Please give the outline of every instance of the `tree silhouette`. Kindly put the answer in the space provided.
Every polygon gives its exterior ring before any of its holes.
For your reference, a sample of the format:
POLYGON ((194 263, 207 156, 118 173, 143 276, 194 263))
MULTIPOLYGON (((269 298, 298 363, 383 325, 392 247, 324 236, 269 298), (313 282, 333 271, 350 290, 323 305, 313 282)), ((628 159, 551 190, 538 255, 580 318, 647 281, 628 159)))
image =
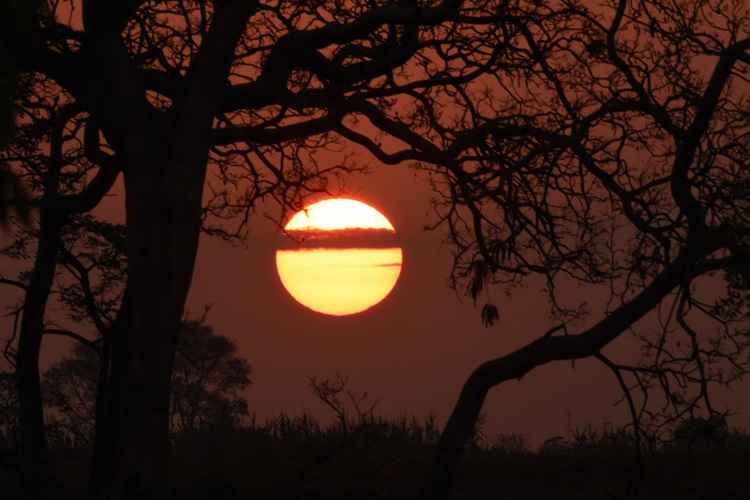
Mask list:
POLYGON ((21 304, 13 311, 16 317, 13 334, 6 347, 7 358, 14 366, 19 393, 22 467, 25 483, 31 491, 44 481, 39 480, 46 447, 38 361, 43 336, 48 329, 45 322, 45 313, 56 274, 60 253, 66 253, 76 231, 80 232, 88 219, 80 216, 94 208, 113 185, 119 171, 112 163, 112 157, 100 151, 96 129, 90 121, 85 125, 76 105, 60 96, 58 86, 42 76, 26 75, 27 92, 17 98, 18 122, 11 141, 0 154, 1 167, 10 170, 28 187, 28 205, 38 208, 37 217, 18 223, 18 217, 10 221, 13 239, 0 253, 7 257, 33 261, 32 267, 15 279, 0 276, 0 283, 18 288, 22 294, 21 304), (84 149, 99 162, 94 164, 87 160, 84 149))
POLYGON ((179 433, 189 433, 220 426, 234 426, 247 416, 247 402, 241 393, 249 386, 251 369, 247 361, 236 356, 236 345, 231 339, 213 332, 211 327, 202 322, 193 320, 185 322, 178 341, 175 368, 172 374, 171 420, 171 431, 179 433))
POLYGON ((97 351, 77 342, 73 347, 69 355, 51 365, 42 376, 42 389, 43 399, 48 412, 49 420, 70 447, 88 447, 93 441, 96 412, 96 399, 99 361, 97 351))
MULTIPOLYGON (((447 228, 455 246, 454 285, 464 285, 476 302, 495 284, 509 289, 535 277, 542 279, 552 317, 560 324, 524 347, 481 364, 466 381, 442 435, 427 498, 447 498, 454 472, 489 390, 507 380, 520 378, 537 367, 555 361, 596 358, 612 370, 623 390, 639 445, 645 435, 659 440, 674 423, 700 415, 710 419, 725 413, 711 399, 711 385, 732 383, 747 372, 750 227, 747 157, 750 150, 750 120, 746 94, 750 47, 750 13, 739 3, 621 1, 592 8, 575 1, 507 4, 498 24, 514 36, 495 83, 480 91, 458 90, 465 113, 451 127, 435 124, 418 139, 401 134, 416 156, 428 139, 433 158, 422 158, 422 167, 433 175, 439 224, 447 228), (641 347, 640 359, 616 361, 606 349, 618 338, 629 339, 641 347), (586 285, 592 292, 580 297, 569 293, 571 284, 586 285), (532 17, 513 18, 513 8, 533 10, 532 17)), ((491 324, 504 314, 487 299, 482 319, 491 324)))
MULTIPOLYGON (((190 320, 184 323, 179 337, 175 367, 172 376, 172 391, 170 401, 170 431, 177 434, 194 432, 218 425, 234 425, 247 415, 247 403, 241 393, 250 384, 250 368, 246 360, 236 357, 236 345, 228 338, 215 333, 210 326, 200 321, 190 320)), ((100 352, 94 346, 75 343, 70 355, 53 364, 43 375, 44 401, 52 411, 55 425, 70 444, 81 447, 92 445, 95 431, 97 389, 99 378, 100 352)))
POLYGON ((204 209, 202 200, 209 163, 229 187, 216 190, 221 216, 263 193, 275 197, 284 204, 298 206, 300 197, 311 190, 325 189, 324 178, 334 167, 320 167, 313 153, 339 137, 363 137, 355 122, 361 116, 388 134, 391 121, 378 119, 401 97, 425 91, 428 87, 476 78, 480 71, 431 67, 420 52, 439 51, 442 44, 460 43, 463 36, 441 25, 459 18, 461 2, 340 2, 180 1, 160 3, 137 1, 110 3, 91 0, 52 4, 51 17, 40 24, 41 43, 27 43, 18 33, 3 33, 22 71, 41 73, 53 79, 85 111, 121 162, 125 182, 128 229, 128 293, 122 321, 122 375, 111 382, 119 386, 116 443, 111 450, 114 478, 107 487, 118 494, 159 497, 166 485, 168 411, 167 398, 179 327, 192 274, 204 209), (410 60, 416 71, 413 75, 403 69, 410 60))
POLYGON ((677 446, 686 448, 690 452, 697 448, 709 449, 718 447, 726 441, 730 433, 726 419, 719 415, 713 415, 709 418, 693 417, 683 420, 680 424, 676 426, 673 432, 674 441, 677 446))
MULTIPOLYGON (((266 195, 292 207, 310 190, 325 189, 326 171, 314 153, 342 139, 360 145, 386 165, 412 161, 431 175, 438 197, 436 211, 457 246, 454 277, 478 300, 491 283, 513 284, 538 275, 546 283, 551 309, 561 325, 525 348, 481 365, 467 382, 442 437, 428 496, 444 497, 489 388, 547 362, 597 356, 623 380, 632 376, 644 390, 653 381, 664 388, 674 417, 701 406, 713 413, 706 388, 711 381, 726 381, 744 372, 736 354, 746 346, 737 323, 745 314, 748 178, 741 160, 747 156, 747 107, 738 88, 748 61, 747 15, 741 4, 675 4, 660 0, 607 3, 593 11, 578 1, 430 0, 413 2, 377 0, 161 2, 70 1, 77 18, 60 2, 39 28, 43 43, 24 43, 21 34, 2 34, 23 72, 39 72, 54 80, 87 115, 123 166, 126 190, 128 283, 112 356, 121 366, 110 379, 114 425, 106 463, 111 464, 107 488, 115 496, 161 497, 166 487, 168 396, 179 331, 204 215, 240 216, 241 234, 255 198, 266 195), (600 351, 663 303, 674 319, 654 336, 641 335, 648 350, 644 363, 632 366, 610 360, 600 351), (560 297, 559 288, 567 280, 603 289, 611 299, 595 312, 560 297), (707 273, 729 271, 729 292, 719 307, 709 306, 696 291, 707 273), (690 314, 717 317, 721 327, 716 335, 698 335, 690 314), (699 387, 697 400, 674 389, 685 383, 699 387), (573 333, 573 321, 590 323, 573 333), (218 204, 203 203, 204 192, 218 204)), ((491 324, 503 313, 487 300, 483 320, 491 324)), ((630 397, 634 418, 645 416, 630 397)))

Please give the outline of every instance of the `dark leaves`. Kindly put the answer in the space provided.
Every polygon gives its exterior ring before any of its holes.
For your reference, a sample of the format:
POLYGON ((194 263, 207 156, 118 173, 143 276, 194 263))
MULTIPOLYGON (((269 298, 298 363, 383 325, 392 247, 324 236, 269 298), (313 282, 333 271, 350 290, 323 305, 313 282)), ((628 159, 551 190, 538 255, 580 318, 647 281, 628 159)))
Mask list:
POLYGON ((0 169, 0 224, 6 225, 9 217, 11 209, 14 209, 21 222, 28 225, 30 210, 30 198, 28 192, 13 172, 5 169, 0 169))
POLYGON ((485 327, 489 327, 493 326, 495 322, 499 319, 499 313, 497 308, 495 305, 487 303, 483 307, 481 313, 481 317, 482 323, 485 327))
POLYGON ((605 52, 606 48, 606 43, 602 40, 593 40, 588 44, 586 45, 586 49, 589 54, 594 57, 600 56, 605 52))
POLYGON ((470 267, 471 276, 470 276, 467 288, 467 293, 472 299, 476 303, 479 293, 483 290, 490 275, 488 264, 483 260, 475 260, 470 267))

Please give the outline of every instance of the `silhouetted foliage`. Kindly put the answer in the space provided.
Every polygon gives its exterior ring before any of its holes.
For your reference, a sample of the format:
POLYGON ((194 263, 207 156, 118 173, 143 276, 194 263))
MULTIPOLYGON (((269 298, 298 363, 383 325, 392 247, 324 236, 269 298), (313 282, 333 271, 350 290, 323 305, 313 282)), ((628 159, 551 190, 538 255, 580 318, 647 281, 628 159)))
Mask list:
MULTIPOLYGON (((429 468, 441 430, 434 419, 419 420, 414 418, 388 419, 375 415, 374 419, 343 428, 336 419, 329 426, 304 413, 298 416, 283 415, 262 422, 252 418, 236 428, 208 429, 178 436, 171 451, 171 474, 175 496, 184 499, 227 498, 232 499, 261 498, 288 499, 311 498, 343 499, 360 498, 391 499, 414 499, 418 494, 422 478, 429 468)), ((656 451, 646 463, 643 479, 633 484, 630 468, 633 454, 631 430, 607 425, 599 426, 585 425, 570 428, 564 436, 558 436, 556 449, 530 449, 522 435, 501 435, 480 441, 468 448, 464 465, 458 473, 453 499, 497 499, 498 473, 503 472, 503 494, 512 498, 601 499, 625 498, 636 500, 654 500, 677 497, 686 500, 696 500, 708 498, 742 499, 748 485, 744 464, 750 445, 750 435, 734 429, 721 447, 692 451, 665 447, 656 451)), ((80 478, 85 475, 87 455, 76 449, 53 449, 58 495, 73 499, 83 495, 80 478)), ((13 481, 7 481, 4 493, 13 496, 13 481)))
POLYGON ((481 316, 482 322, 486 327, 493 326, 495 322, 499 319, 499 312, 497 306, 488 303, 482 307, 481 316))
MULTIPOLYGON (((178 342, 177 356, 172 377, 172 390, 170 402, 170 430, 174 434, 189 433, 226 427, 231 428, 238 426, 248 414, 247 402, 242 393, 250 383, 250 367, 247 361, 236 356, 236 347, 233 341, 214 332, 210 326, 200 321, 189 320, 184 323, 178 342)), ((96 349, 76 342, 70 355, 55 363, 43 375, 43 390, 44 402, 51 411, 49 423, 68 446, 87 447, 93 443, 96 412, 96 399, 99 376, 99 354, 96 349)))
MULTIPOLYGON (((433 417, 422 420, 414 418, 389 419, 378 415, 371 403, 362 403, 364 393, 350 388, 348 378, 338 374, 329 378, 314 378, 313 391, 338 400, 331 408, 335 419, 328 426, 306 414, 295 416, 282 415, 260 423, 254 416, 232 426, 210 426, 174 436, 171 460, 174 493, 181 498, 276 498, 414 498, 418 493, 423 475, 427 472, 442 430, 433 417), (361 419, 351 398, 349 392, 362 410, 361 419), (341 409, 348 417, 344 426, 340 419, 341 409)), ((743 465, 750 448, 748 433, 732 428, 717 446, 688 448, 669 444, 653 450, 645 465, 643 478, 635 484, 629 471, 634 453, 631 428, 587 425, 569 427, 567 433, 547 440, 537 450, 530 448, 524 436, 515 434, 486 435, 475 433, 458 476, 453 498, 469 500, 497 498, 497 474, 504 471, 503 492, 519 497, 568 499, 584 497, 595 499, 627 498, 649 500, 679 495, 683 500, 695 500, 713 495, 719 498, 740 498, 748 484, 743 465)), ((81 480, 90 454, 82 453, 55 427, 52 452, 58 494, 71 498, 81 496, 81 480)), ((8 480, 4 493, 13 496, 13 481, 8 480)))
POLYGON ((48 334, 66 335, 88 343, 84 332, 74 332, 61 327, 45 316, 49 299, 59 286, 63 301, 68 297, 65 280, 70 278, 87 280, 91 288, 87 301, 93 323, 99 329, 102 325, 95 316, 97 300, 108 298, 103 294, 94 299, 99 284, 90 280, 103 266, 111 268, 111 263, 104 261, 74 271, 76 247, 89 245, 93 254, 101 254, 90 241, 97 230, 108 224, 98 223, 85 213, 94 208, 114 184, 119 171, 112 163, 112 157, 100 151, 98 132, 71 100, 64 96, 56 83, 39 74, 27 73, 20 78, 25 82, 25 91, 15 97, 17 121, 12 139, 0 152, 0 163, 4 169, 9 169, 28 189, 28 204, 38 209, 26 222, 14 217, 9 220, 10 243, 0 251, 3 256, 29 262, 15 279, 0 275, 0 283, 17 288, 22 294, 18 304, 10 310, 15 317, 12 334, 5 347, 6 359, 15 367, 20 401, 21 454, 23 458, 23 468, 30 476, 24 481, 31 489, 44 481, 37 478, 42 472, 46 443, 38 361, 43 335, 48 334), (64 258, 72 275, 57 265, 64 258), (87 151, 96 162, 86 159, 87 151))
POLYGON ((724 445, 730 436, 730 430, 726 418, 721 415, 712 415, 708 418, 698 417, 693 417, 682 421, 672 430, 673 438, 672 446, 685 448, 689 451, 704 449, 715 449, 724 445))
POLYGON ((173 432, 192 432, 219 427, 236 427, 248 414, 247 402, 242 393, 250 384, 251 369, 247 361, 237 356, 235 343, 231 339, 215 333, 209 325, 196 321, 186 321, 178 339, 177 354, 172 375, 171 420, 173 432))
POLYGON ((316 397, 334 413, 338 424, 344 432, 349 428, 373 423, 376 419, 375 410, 379 401, 371 399, 367 392, 358 393, 349 388, 349 378, 338 372, 331 378, 309 377, 309 385, 316 397))
MULTIPOLYGON (((14 56, 9 37, 2 36, 0 40, 0 148, 6 147, 14 138, 16 131, 17 97, 29 91, 29 79, 19 72, 19 65, 14 56)), ((0 5, 0 30, 4 33, 17 33, 16 43, 22 39, 27 43, 35 37, 33 32, 37 29, 40 19, 48 15, 47 4, 38 0, 30 0, 22 2, 11 0, 1 0, 0 5)), ((5 228, 12 209, 22 222, 28 222, 30 211, 30 197, 16 173, 4 163, 0 163, 0 227, 5 228)))
POLYGON ((64 436, 63 442, 72 447, 89 447, 93 437, 95 418, 95 406, 98 372, 98 355, 96 351, 77 342, 73 347, 70 355, 55 363, 43 374, 42 383, 43 398, 45 405, 53 411, 48 413, 48 425, 55 427, 58 434, 64 436))

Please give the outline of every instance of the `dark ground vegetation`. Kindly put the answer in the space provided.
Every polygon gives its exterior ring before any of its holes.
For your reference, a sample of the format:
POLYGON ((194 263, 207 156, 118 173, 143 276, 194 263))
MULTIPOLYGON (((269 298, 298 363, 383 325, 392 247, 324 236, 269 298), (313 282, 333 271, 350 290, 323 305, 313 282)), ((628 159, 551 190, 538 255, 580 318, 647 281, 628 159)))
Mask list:
MULTIPOLYGON (((352 426, 333 425, 326 428, 308 416, 293 418, 283 416, 263 424, 251 421, 240 427, 207 429, 175 436, 171 464, 173 498, 190 499, 321 499, 416 498, 431 463, 439 431, 433 420, 364 420, 352 426)), ((496 439, 477 437, 460 469, 453 498, 460 499, 682 499, 745 499, 750 483, 745 470, 750 454, 750 434, 734 430, 717 446, 689 451, 682 447, 666 447, 645 458, 643 474, 640 479, 626 432, 607 427, 599 428, 586 427, 572 430, 562 442, 529 450, 520 436, 501 436, 496 439)), ((51 449, 52 475, 49 491, 57 498, 84 498, 90 451, 58 444, 51 449)), ((0 471, 0 480, 5 498, 21 498, 13 468, 2 467, 0 471)))

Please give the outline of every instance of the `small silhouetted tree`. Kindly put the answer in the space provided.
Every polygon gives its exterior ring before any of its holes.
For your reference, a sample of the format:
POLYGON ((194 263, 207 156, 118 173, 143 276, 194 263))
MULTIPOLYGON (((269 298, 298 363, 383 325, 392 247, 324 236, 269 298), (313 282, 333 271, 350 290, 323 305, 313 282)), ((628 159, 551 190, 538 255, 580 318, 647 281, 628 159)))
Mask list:
POLYGON ((90 445, 94 434, 99 357, 98 353, 93 349, 80 343, 73 344, 72 353, 50 366, 44 373, 42 379, 42 392, 45 405, 48 410, 48 422, 54 426, 58 434, 62 436, 66 444, 73 447, 86 447, 90 445))
POLYGON ((250 385, 251 368, 246 360, 237 356, 237 348, 235 342, 227 337, 215 333, 210 326, 202 322, 191 320, 184 323, 178 342, 175 366, 172 375, 172 387, 170 408, 172 433, 188 433, 216 427, 237 426, 248 414, 247 402, 241 393, 250 385))
MULTIPOLYGON (((210 326, 200 321, 189 320, 184 323, 179 339, 177 357, 172 377, 172 391, 170 401, 170 431, 175 434, 194 432, 219 426, 235 426, 247 415, 247 402, 242 393, 249 386, 251 369, 247 361, 237 356, 236 345, 231 339, 215 333, 210 326)), ((43 375, 43 392, 45 404, 50 411, 50 418, 59 432, 71 446, 87 447, 93 443, 97 410, 96 403, 100 369, 100 354, 96 346, 75 343, 70 355, 53 364, 43 375)))
POLYGON ((358 426, 376 423, 375 410, 380 400, 369 397, 367 392, 355 392, 349 386, 349 377, 343 375, 337 371, 333 377, 310 377, 308 381, 311 389, 318 400, 334 412, 339 429, 345 433, 358 426))
POLYGON ((730 436, 730 430, 726 418, 721 415, 712 415, 708 418, 702 417, 691 417, 683 420, 677 425, 673 431, 673 444, 679 450, 686 450, 690 452, 697 450, 715 449, 724 445, 730 436))

